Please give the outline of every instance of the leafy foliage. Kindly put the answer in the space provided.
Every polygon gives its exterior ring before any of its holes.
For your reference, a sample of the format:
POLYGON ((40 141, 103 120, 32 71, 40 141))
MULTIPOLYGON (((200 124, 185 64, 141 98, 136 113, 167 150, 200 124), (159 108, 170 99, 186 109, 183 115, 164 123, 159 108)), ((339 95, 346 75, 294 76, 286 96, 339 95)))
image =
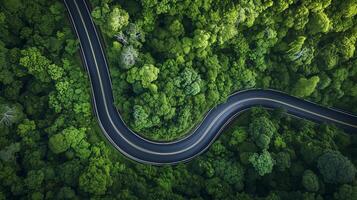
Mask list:
MULTIPOLYGON (((349 2, 340 5, 337 1, 304 1, 300 3, 292 0, 268 1, 255 1, 215 2, 210 0, 184 1, 142 1, 127 3, 107 1, 95 5, 92 14, 104 33, 110 62, 114 89, 115 103, 119 111, 126 113, 123 117, 134 130, 139 130, 144 136, 156 139, 169 140, 184 135, 193 125, 197 124, 207 110, 224 101, 233 91, 254 87, 279 89, 299 97, 308 98, 313 101, 331 106, 335 104, 346 109, 352 107, 345 103, 356 98, 343 90, 354 84, 353 60, 355 48, 356 32, 354 28, 355 7, 349 2), (172 117, 155 114, 156 104, 152 103, 158 96, 165 95, 168 106, 174 110, 172 117), (139 103, 153 123, 143 129, 136 123, 134 113, 139 103), (142 82, 139 74, 146 72, 151 64, 160 71, 154 81, 142 82), (108 24, 111 13, 118 13, 115 18, 120 25, 118 29, 108 24)), ((265 148, 271 138, 267 135, 261 135, 258 142, 261 148, 265 148)))
POLYGON ((307 190, 311 192, 317 192, 319 189, 319 182, 318 178, 314 172, 310 170, 306 170, 303 175, 302 180, 302 184, 306 190, 307 190))
MULTIPOLYGON (((269 112, 256 108, 244 114, 225 131, 206 153, 188 163, 171 166, 155 167, 131 162, 106 143, 92 114, 88 79, 77 54, 79 47, 68 22, 64 5, 59 1, 32 0, 0 0, 0 199, 245 199, 249 200, 274 199, 356 199, 357 190, 355 172, 357 138, 331 125, 316 125, 302 120, 291 118, 280 110, 269 112)), ((103 34, 111 70, 116 106, 130 127, 148 137, 156 139, 172 139, 181 136, 201 120, 207 110, 222 102, 234 91, 252 87, 275 88, 325 105, 357 111, 356 60, 355 54, 356 32, 356 0, 339 1, 335 0, 220 1, 204 0, 165 1, 153 0, 127 1, 91 0, 93 10, 92 15, 103 34)))
POLYGON ((260 176, 265 176, 263 175, 271 173, 275 162, 268 151, 263 151, 262 154, 258 155, 260 154, 254 153, 250 158, 249 156, 249 161, 253 166, 260 176))
POLYGON ((325 182, 330 183, 348 183, 352 181, 355 177, 356 169, 349 159, 345 157, 338 152, 333 151, 329 151, 320 156, 318 160, 318 165, 317 165, 319 169, 321 174, 323 175, 325 182))

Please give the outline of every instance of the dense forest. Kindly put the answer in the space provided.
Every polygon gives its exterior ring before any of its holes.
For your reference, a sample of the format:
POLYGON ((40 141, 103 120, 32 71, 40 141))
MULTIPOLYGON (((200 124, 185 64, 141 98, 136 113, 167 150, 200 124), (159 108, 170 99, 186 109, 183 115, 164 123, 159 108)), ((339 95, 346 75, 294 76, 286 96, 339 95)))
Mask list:
MULTIPOLYGON (((287 115, 280 109, 269 112, 260 108, 255 108, 239 117, 222 135, 205 154, 187 163, 171 166, 157 167, 135 163, 118 153, 102 135, 92 111, 90 96, 90 84, 79 55, 79 45, 71 27, 62 1, 34 0, 0 0, 0 199, 178 199, 222 199, 267 200, 291 199, 306 200, 357 200, 356 168, 357 164, 357 135, 345 132, 330 124, 319 125, 287 115)), ((188 0, 151 0, 107 1, 91 0, 93 10, 92 15, 102 32, 110 65, 116 104, 120 113, 132 128, 139 133, 154 139, 166 140, 180 137, 201 120, 207 110, 222 102, 234 91, 254 87, 279 89, 296 96, 357 113, 357 61, 355 51, 357 36, 357 0, 242 0, 238 1, 188 0)))
POLYGON ((115 104, 132 129, 152 139, 167 140, 180 137, 197 124, 208 110, 226 99, 234 91, 250 88, 272 88, 328 106, 333 106, 356 112, 357 106, 353 106, 357 101, 357 61, 354 55, 357 36, 356 17, 357 9, 355 0, 334 1, 328 0, 243 0, 239 1, 187 0, 160 1, 156 0, 126 1, 107 1, 92 1, 93 7, 92 16, 101 28, 107 45, 107 52, 110 63, 115 95, 115 104))

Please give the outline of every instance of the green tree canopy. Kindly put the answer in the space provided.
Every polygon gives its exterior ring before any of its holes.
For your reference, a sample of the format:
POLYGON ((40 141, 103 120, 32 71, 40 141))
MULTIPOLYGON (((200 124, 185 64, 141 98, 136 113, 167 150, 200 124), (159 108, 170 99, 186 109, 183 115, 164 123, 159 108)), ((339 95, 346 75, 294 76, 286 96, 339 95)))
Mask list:
POLYGON ((293 95, 297 96, 298 97, 305 97, 309 96, 314 92, 317 85, 319 81, 320 80, 318 76, 314 76, 308 79, 304 78, 300 78, 296 84, 295 85, 292 91, 293 95))
POLYGON ((317 162, 317 166, 325 181, 325 182, 330 183, 347 183, 351 182, 354 178, 355 177, 356 169, 354 165, 348 158, 344 157, 341 153, 334 151, 328 151, 319 157, 317 162))

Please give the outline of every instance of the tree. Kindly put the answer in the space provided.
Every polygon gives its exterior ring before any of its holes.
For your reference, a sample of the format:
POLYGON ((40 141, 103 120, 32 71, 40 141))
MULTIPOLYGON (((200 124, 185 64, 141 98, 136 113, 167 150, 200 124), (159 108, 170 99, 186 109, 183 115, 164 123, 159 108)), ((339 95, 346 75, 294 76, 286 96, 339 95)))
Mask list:
POLYGON ((255 119, 254 120, 249 126, 249 132, 252 139, 254 140, 258 147, 260 147, 262 149, 266 149, 269 147, 270 141, 272 137, 276 132, 276 128, 272 122, 267 117, 263 116, 262 116, 255 119))
POLYGON ((295 14, 294 29, 297 30, 302 30, 308 22, 309 20, 309 9, 304 6, 301 6, 296 9, 295 14))
POLYGON ((68 39, 67 41, 66 39, 66 44, 65 51, 71 55, 73 55, 78 51, 79 47, 79 40, 68 39))
POLYGON ((274 157, 276 169, 278 169, 280 171, 285 171, 291 167, 291 158, 289 153, 287 152, 280 152, 276 154, 275 153, 274 157))
MULTIPOLYGON (((109 5, 106 3, 101 4, 103 5, 94 8, 91 14, 91 15, 97 24, 100 24, 102 26, 106 21, 106 17, 110 11, 109 5)), ((104 27, 103 28, 104 30, 104 27)))
POLYGON ((304 78, 300 78, 296 84, 295 85, 292 91, 292 94, 298 97, 307 97, 311 95, 314 92, 317 85, 319 81, 320 80, 318 76, 312 76, 312 77, 308 79, 304 78))
POLYGON ((267 136, 269 135, 264 134, 260 134, 256 139, 255 141, 256 145, 262 149, 267 149, 269 148, 270 140, 271 142, 271 137, 267 136))
POLYGON ((18 153, 21 149, 21 144, 17 142, 18 143, 13 143, 6 147, 0 151, 0 160, 2 160, 6 162, 13 161, 15 161, 15 154, 18 153))
POLYGON ((24 180, 26 187, 30 190, 41 190, 42 186, 44 182, 44 174, 42 170, 32 170, 28 172, 27 175, 26 179, 24 180))
POLYGON ((248 136, 248 134, 245 128, 243 127, 239 127, 235 129, 232 133, 232 137, 230 141, 229 140, 229 144, 232 148, 237 149, 238 145, 246 140, 248 136))
POLYGON ((56 134, 51 137, 50 136, 49 143, 49 147, 52 151, 53 152, 57 154, 60 153, 67 151, 70 147, 70 143, 68 142, 63 134, 56 134))
POLYGON ((249 161, 252 165, 256 171, 260 176, 263 176, 272 172, 275 162, 268 151, 264 150, 263 151, 261 154, 256 153, 252 154, 249 158, 249 161))
POLYGON ((317 192, 319 189, 319 181, 317 176, 313 171, 309 170, 305 170, 302 179, 302 184, 304 188, 308 191, 313 192, 317 192))
POLYGON ((32 47, 21 51, 22 56, 20 59, 20 65, 26 68, 29 72, 31 74, 41 81, 44 82, 48 82, 50 81, 50 77, 48 73, 48 67, 50 66, 50 62, 47 58, 42 55, 39 49, 35 47, 32 47))
POLYGON ((338 188, 338 191, 335 192, 333 196, 335 200, 345 200, 356 199, 357 197, 357 186, 353 186, 345 184, 338 188))
MULTIPOLYGON (((13 82, 14 80, 14 75, 11 71, 8 66, 9 64, 7 60, 8 49, 5 48, 5 44, 0 41, 0 83, 7 84, 9 84, 13 82)), ((1 22, 0 23, 1 26, 1 22)), ((1 18, 1 15, 0 17, 1 18)), ((0 20, 1 21, 1 19, 0 20)))
POLYGON ((111 174, 111 170, 114 166, 108 157, 108 150, 104 144, 105 143, 98 143, 98 145, 92 147, 91 151, 92 153, 89 164, 83 173, 79 176, 79 187, 84 191, 96 195, 100 195, 105 194, 107 188, 113 184, 113 180, 111 174))
POLYGON ((70 112, 74 111, 77 115, 78 119, 76 120, 84 119, 83 116, 91 116, 91 109, 89 101, 90 96, 87 89, 86 82, 83 72, 80 71, 80 68, 74 67, 76 65, 67 59, 62 60, 63 65, 59 68, 63 68, 65 76, 64 76, 55 82, 55 90, 49 94, 49 102, 50 108, 54 109, 56 113, 70 112))
POLYGON ((105 194, 105 193, 107 189, 113 182, 113 181, 110 174, 111 162, 107 159, 101 158, 97 158, 95 159, 91 159, 89 165, 85 171, 80 175, 79 180, 79 186, 83 191, 94 194, 98 195, 105 194))
POLYGON ((110 13, 107 20, 109 30, 113 32, 114 33, 119 31, 125 26, 128 24, 129 17, 128 13, 124 10, 118 7, 114 7, 110 13))
POLYGON ((275 4, 277 5, 273 7, 277 10, 277 12, 281 12, 289 8, 289 4, 290 5, 294 2, 291 0, 279 0, 275 3, 274 1, 274 6, 275 4))
POLYGON ((195 35, 193 39, 193 47, 198 48, 206 48, 209 44, 209 42, 210 34, 202 30, 197 30, 195 33, 195 35))
POLYGON ((194 69, 190 68, 184 68, 184 69, 176 79, 175 77, 174 84, 178 87, 184 89, 186 95, 194 95, 198 94, 201 90, 201 79, 199 75, 194 69))
POLYGON ((211 195, 211 197, 215 199, 220 199, 228 197, 226 196, 230 194, 231 194, 230 188, 228 184, 224 182, 222 182, 218 177, 214 177, 216 178, 209 179, 205 182, 206 186, 206 190, 209 195, 211 195))
POLYGON ((63 68, 61 68, 54 64, 52 64, 48 66, 48 72, 50 76, 53 80, 57 80, 61 78, 64 74, 64 72, 63 68))
POLYGON ((286 143, 281 136, 276 136, 278 137, 275 137, 274 143, 274 147, 278 149, 280 148, 282 149, 286 148, 287 144, 286 143))
POLYGON ((173 36, 177 37, 183 34, 185 30, 184 29, 183 24, 179 21, 181 20, 175 19, 177 20, 172 21, 169 26, 168 28, 170 31, 172 35, 173 36))
POLYGON ((158 90, 157 89, 157 86, 151 83, 154 81, 158 78, 159 71, 160 70, 153 65, 151 64, 149 65, 145 65, 140 69, 139 74, 141 82, 144 88, 148 88, 154 91, 158 90))
POLYGON ((152 82, 156 80, 160 71, 160 70, 153 65, 151 64, 146 64, 143 67, 139 68, 135 67, 129 70, 128 72, 127 81, 132 84, 136 81, 140 81, 141 84, 143 88, 147 88, 151 91, 153 92, 157 92, 157 85, 153 83, 152 82))
POLYGON ((75 199, 77 198, 74 190, 73 190, 69 187, 64 187, 60 188, 60 189, 56 196, 57 196, 58 199, 75 199))
POLYGON ((326 33, 331 27, 331 23, 327 15, 323 12, 320 12, 316 13, 312 13, 312 16, 310 20, 308 26, 309 31, 310 29, 311 34, 322 33, 326 33))
POLYGON ((355 16, 357 13, 356 5, 354 1, 355 0, 347 0, 342 3, 341 3, 340 7, 344 17, 346 18, 350 18, 355 16))
POLYGON ((122 28, 129 24, 129 14, 119 6, 116 6, 111 9, 106 2, 101 7, 97 7, 92 11, 92 15, 96 22, 100 25, 104 32, 108 37, 112 37, 116 34, 120 32, 122 28))
POLYGON ((304 0, 302 4, 311 10, 311 11, 316 12, 320 11, 324 9, 330 5, 331 4, 331 0, 321 0, 317 1, 311 0, 304 0))
POLYGON ((339 39, 336 46, 337 46, 338 50, 341 55, 342 59, 347 60, 353 57, 356 48, 355 44, 357 39, 357 36, 355 35, 349 37, 347 36, 345 36, 339 39))
POLYGON ((60 164, 57 169, 56 174, 59 178, 59 180, 68 186, 70 186, 74 188, 78 186, 78 181, 80 174, 84 171, 85 165, 84 167, 81 163, 82 161, 77 158, 70 160, 60 164))
POLYGON ((356 169, 352 162, 347 158, 345 157, 340 153, 336 151, 327 151, 317 159, 317 166, 324 179, 325 183, 332 183, 339 184, 348 183, 354 180, 356 169))
POLYGON ((272 137, 276 132, 276 128, 270 119, 264 116, 261 116, 254 120, 249 126, 249 132, 252 138, 257 138, 259 135, 264 134, 268 136, 268 137, 272 137))
POLYGON ((74 127, 70 127, 65 129, 60 133, 56 134, 50 137, 49 142, 49 148, 56 154, 65 152, 66 151, 70 148, 71 148, 76 152, 78 157, 85 158, 89 156, 90 152, 89 148, 90 144, 85 140, 86 136, 85 133, 86 129, 82 128, 78 129, 74 127))
POLYGON ((134 123, 138 130, 152 126, 151 125, 151 123, 148 117, 150 116, 146 113, 146 112, 143 107, 139 105, 135 105, 133 108, 134 112, 133 111, 134 121, 135 119, 134 123))
POLYGON ((3 1, 5 2, 2 2, 5 8, 12 12, 19 12, 23 7, 23 3, 22 5, 21 0, 16 0, 9 2, 3 1))
POLYGON ((220 177, 226 182, 234 186, 235 190, 238 191, 242 190, 244 186, 244 175, 245 171, 243 167, 238 163, 226 162, 228 161, 222 160, 215 160, 213 163, 213 167, 215 171, 215 176, 220 177))
POLYGON ((4 104, 0 104, 0 125, 3 126, 11 126, 12 124, 17 122, 20 116, 18 115, 20 115, 17 108, 16 110, 16 107, 10 107, 4 104))
POLYGON ((286 52, 286 58, 290 61, 295 61, 299 59, 305 52, 307 50, 304 50, 303 46, 305 42, 306 38, 307 37, 302 36, 298 36, 293 42, 289 43, 286 52))
POLYGON ((121 67, 125 69, 129 69, 135 65, 138 56, 138 52, 132 47, 134 46, 128 46, 124 47, 121 53, 120 59, 121 67))

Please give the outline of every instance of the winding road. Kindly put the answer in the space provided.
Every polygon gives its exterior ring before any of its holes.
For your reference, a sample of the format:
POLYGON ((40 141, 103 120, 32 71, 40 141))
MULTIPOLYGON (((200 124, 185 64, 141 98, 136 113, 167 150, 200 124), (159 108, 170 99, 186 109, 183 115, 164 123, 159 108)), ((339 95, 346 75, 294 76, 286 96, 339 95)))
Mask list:
POLYGON ((102 131, 113 146, 126 156, 138 162, 157 165, 172 164, 187 161, 205 152, 220 134, 225 126, 236 116, 240 113, 254 106, 261 106, 267 108, 276 108, 280 107, 286 110, 288 114, 318 122, 334 123, 347 131, 357 132, 357 116, 349 114, 336 110, 322 107, 316 104, 293 97, 279 91, 255 89, 236 92, 230 96, 226 102, 215 107, 209 111, 201 123, 187 136, 179 140, 171 142, 159 142, 151 141, 140 136, 129 129, 118 112, 114 104, 112 89, 111 79, 107 62, 98 32, 92 20, 89 7, 85 0, 64 0, 66 6, 74 29, 79 39, 81 48, 82 59, 90 79, 92 92, 92 102, 97 119, 102 131))

